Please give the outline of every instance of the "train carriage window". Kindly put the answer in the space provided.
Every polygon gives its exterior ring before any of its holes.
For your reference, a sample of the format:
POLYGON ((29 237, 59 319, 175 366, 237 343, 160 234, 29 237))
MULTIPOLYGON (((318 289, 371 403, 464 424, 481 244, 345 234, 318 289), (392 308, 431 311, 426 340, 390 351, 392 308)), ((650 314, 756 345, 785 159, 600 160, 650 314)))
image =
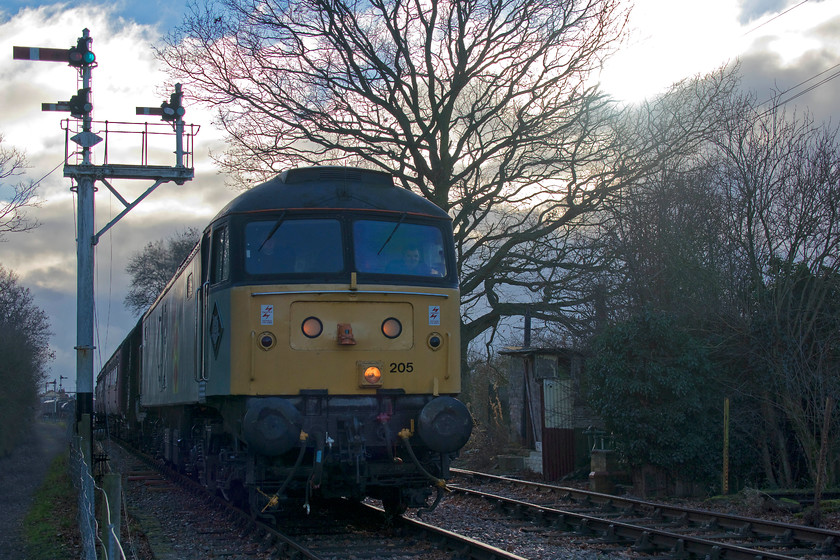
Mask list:
POLYGON ((333 219, 290 219, 282 216, 276 220, 249 222, 245 228, 245 269, 250 274, 327 274, 341 272, 344 268, 344 255, 340 222, 333 219))
POLYGON ((394 274, 427 277, 444 277, 447 273, 442 231, 433 225, 407 223, 400 221, 357 220, 353 226, 355 263, 358 271, 364 273, 373 273, 394 274))
POLYGON ((219 227, 213 231, 212 244, 212 257, 211 261, 212 265, 210 282, 214 284, 228 280, 229 276, 229 244, 227 232, 227 228, 223 227, 219 227))

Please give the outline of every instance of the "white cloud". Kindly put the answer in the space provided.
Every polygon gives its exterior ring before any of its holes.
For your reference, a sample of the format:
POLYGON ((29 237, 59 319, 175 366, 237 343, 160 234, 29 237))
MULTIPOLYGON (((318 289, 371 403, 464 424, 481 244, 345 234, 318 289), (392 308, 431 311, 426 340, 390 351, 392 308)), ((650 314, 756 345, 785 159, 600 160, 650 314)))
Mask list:
POLYGON ((806 79, 836 63, 840 55, 840 6, 835 2, 810 2, 797 6, 801 2, 738 2, 734 0, 711 0, 707 2, 675 2, 667 0, 636 0, 630 23, 630 39, 626 47, 608 62, 601 76, 602 89, 619 99, 632 102, 661 93, 670 85, 682 79, 709 72, 740 59, 749 59, 751 67, 761 66, 767 71, 759 77, 745 72, 745 83, 769 92, 777 78, 814 59, 818 52, 825 61, 826 66, 801 79, 806 79), (740 3, 750 16, 742 25, 740 3))
POLYGON ((636 0, 631 14, 628 42, 617 55, 608 61, 601 78, 602 88, 623 101, 638 101, 662 91, 675 82, 699 73, 705 73, 725 63, 737 52, 739 41, 735 19, 738 7, 730 0, 710 0, 706 2, 676 2, 668 0, 636 0))

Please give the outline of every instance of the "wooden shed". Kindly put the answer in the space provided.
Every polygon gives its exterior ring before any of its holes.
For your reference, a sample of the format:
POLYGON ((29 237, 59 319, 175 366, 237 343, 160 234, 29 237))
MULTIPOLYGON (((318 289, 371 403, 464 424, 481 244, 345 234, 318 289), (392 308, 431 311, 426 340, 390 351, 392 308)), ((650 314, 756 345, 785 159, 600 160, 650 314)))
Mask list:
POLYGON ((511 425, 511 437, 524 447, 542 452, 542 472, 545 480, 557 480, 573 472, 579 462, 585 466, 589 462, 584 431, 589 426, 589 419, 582 407, 577 405, 577 386, 582 371, 583 357, 579 352, 565 348, 548 348, 520 347, 502 349, 501 354, 511 357, 509 385, 509 401, 511 425))

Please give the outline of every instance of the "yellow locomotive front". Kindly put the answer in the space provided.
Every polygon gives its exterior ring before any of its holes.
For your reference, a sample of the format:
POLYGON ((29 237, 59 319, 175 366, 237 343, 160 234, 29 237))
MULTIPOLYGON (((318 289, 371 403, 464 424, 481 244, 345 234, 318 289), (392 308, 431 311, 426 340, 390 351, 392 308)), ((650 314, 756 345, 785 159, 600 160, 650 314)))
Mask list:
MULTIPOLYGON (((374 253, 350 273, 349 281, 335 285, 319 282, 304 285, 283 283, 246 286, 232 290, 234 324, 243 326, 233 359, 231 391, 236 394, 265 395, 291 395, 303 390, 329 389, 333 394, 362 395, 375 393, 375 389, 401 389, 407 393, 456 394, 460 391, 458 289, 441 281, 446 275, 447 262, 415 264, 413 270, 404 264, 405 253, 444 255, 441 230, 433 224, 414 224, 345 214, 352 222, 355 261, 360 261, 364 252, 374 253), (294 373, 287 371, 289 364, 296 364, 294 373), (396 229, 391 240, 386 243, 390 230, 396 229), (370 283, 378 274, 380 283, 370 283)), ((332 218, 304 218, 298 221, 287 216, 270 238, 267 234, 277 223, 263 220, 249 222, 246 227, 246 268, 270 276, 282 274, 259 264, 259 247, 265 241, 297 247, 305 256, 284 255, 274 266, 314 279, 329 272, 330 267, 343 268, 340 228, 335 227, 332 235, 323 234, 337 221, 332 218), (335 250, 329 262, 318 261, 317 253, 335 250)))
POLYGON ((454 398, 460 390, 459 294, 450 220, 445 213, 427 201, 393 185, 388 175, 341 168, 313 168, 276 179, 239 197, 214 220, 201 243, 202 283, 196 289, 196 404, 187 407, 179 425, 192 434, 189 467, 211 486, 246 497, 253 509, 264 510, 267 504, 313 496, 379 497, 392 512, 424 505, 436 482, 448 475, 449 462, 468 439, 473 424, 465 406, 454 398))

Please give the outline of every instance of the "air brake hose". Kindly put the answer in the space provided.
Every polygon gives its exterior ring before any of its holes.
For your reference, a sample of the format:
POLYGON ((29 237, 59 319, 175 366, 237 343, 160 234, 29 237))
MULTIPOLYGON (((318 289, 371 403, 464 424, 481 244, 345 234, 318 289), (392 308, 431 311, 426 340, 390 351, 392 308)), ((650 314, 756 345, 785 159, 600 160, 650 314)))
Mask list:
POLYGON ((320 487, 323 469, 324 441, 319 439, 317 442, 314 459, 313 471, 309 478, 305 488, 305 499, 304 508, 308 515, 310 511, 310 504, 309 504, 312 488, 316 489, 320 487))
POLYGON ((289 474, 281 486, 277 493, 284 491, 288 485, 302 463, 305 452, 307 448, 306 444, 306 440, 309 436, 303 431, 301 431, 300 436, 301 448, 299 454, 293 467, 289 474))
POLYGON ((414 452, 409 440, 411 433, 409 429, 404 429, 399 432, 399 436, 402 440, 411 458, 415 465, 428 479, 432 481, 437 491, 437 495, 433 504, 428 508, 422 508, 416 512, 419 516, 422 512, 428 512, 434 510, 437 506, 441 499, 444 491, 451 491, 446 485, 446 480, 434 476, 430 473, 421 465, 414 452))
MULTIPOLYGON (((299 454, 293 467, 279 489, 274 494, 274 498, 276 498, 283 493, 302 463, 303 458, 307 449, 306 442, 308 434, 302 430, 301 430, 299 439, 301 444, 301 448, 299 454)), ((269 502, 263 510, 263 511, 272 505, 272 502, 277 503, 272 497, 266 496, 269 497, 269 502)))
POLYGON ((314 488, 319 488, 321 483, 324 460, 324 451, 325 445, 324 440, 318 439, 314 459, 314 469, 311 478, 312 483, 314 488))

